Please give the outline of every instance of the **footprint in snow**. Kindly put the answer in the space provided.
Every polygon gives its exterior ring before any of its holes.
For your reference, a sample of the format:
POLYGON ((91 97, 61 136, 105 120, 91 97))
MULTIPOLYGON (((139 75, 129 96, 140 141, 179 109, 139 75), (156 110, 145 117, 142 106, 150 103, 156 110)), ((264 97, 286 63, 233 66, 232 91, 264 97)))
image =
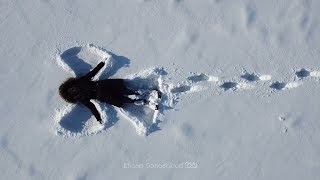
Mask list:
POLYGON ((303 82, 288 82, 290 83, 275 81, 277 82, 273 82, 270 86, 270 88, 274 89, 275 90, 287 90, 298 87, 303 84, 301 83, 303 82))
POLYGON ((194 86, 183 85, 179 85, 171 89, 171 93, 175 94, 188 93, 198 92, 203 90, 206 88, 201 86, 196 86, 192 85, 194 86))
POLYGON ((271 80, 271 76, 269 75, 258 75, 254 73, 247 73, 246 71, 246 73, 240 76, 243 79, 249 82, 264 81, 266 81, 271 80))
POLYGON ((301 79, 309 77, 320 77, 320 71, 312 71, 302 68, 300 70, 295 73, 298 78, 301 79))
POLYGON ((240 83, 235 82, 231 82, 231 81, 229 82, 224 82, 224 83, 220 85, 220 89, 221 87, 224 91, 233 90, 231 91, 240 90, 244 90, 253 89, 254 87, 254 85, 248 83, 238 82, 240 83))
POLYGON ((186 79, 192 83, 196 83, 206 81, 212 82, 216 82, 220 79, 217 77, 213 76, 209 76, 205 74, 202 73, 198 74, 197 74, 189 77, 186 79))
POLYGON ((187 78, 187 83, 180 84, 176 86, 171 89, 171 93, 176 94, 185 93, 189 93, 198 92, 203 90, 206 89, 206 88, 202 86, 194 85, 194 84, 202 82, 217 82, 218 80, 218 78, 213 76, 209 76, 203 73, 199 73, 191 76, 187 78))
POLYGON ((181 93, 189 91, 191 88, 192 87, 185 85, 180 86, 176 87, 171 90, 172 93, 181 93))

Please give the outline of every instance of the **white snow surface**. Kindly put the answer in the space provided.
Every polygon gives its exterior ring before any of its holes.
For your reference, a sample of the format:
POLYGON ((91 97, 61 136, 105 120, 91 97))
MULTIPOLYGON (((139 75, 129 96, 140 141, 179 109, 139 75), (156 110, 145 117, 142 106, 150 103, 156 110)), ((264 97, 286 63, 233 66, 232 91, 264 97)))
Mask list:
POLYGON ((320 110, 320 0, 308 0, 257 1, 249 0, 193 0, 92 0, 88 1, 34 0, 30 1, 14 0, 0 0, 0 53, 1 57, 0 76, 1 80, 0 163, 1 179, 47 179, 51 180, 118 179, 231 179, 260 180, 281 179, 298 180, 303 179, 318 180, 320 176, 320 110), (124 78, 131 88, 158 89, 163 93, 158 111, 129 106, 121 109, 93 100, 104 121, 103 125, 98 124, 88 109, 79 104, 68 104, 61 99, 58 92, 59 85, 69 77, 82 76, 106 58, 106 64, 94 80, 110 78, 124 78))

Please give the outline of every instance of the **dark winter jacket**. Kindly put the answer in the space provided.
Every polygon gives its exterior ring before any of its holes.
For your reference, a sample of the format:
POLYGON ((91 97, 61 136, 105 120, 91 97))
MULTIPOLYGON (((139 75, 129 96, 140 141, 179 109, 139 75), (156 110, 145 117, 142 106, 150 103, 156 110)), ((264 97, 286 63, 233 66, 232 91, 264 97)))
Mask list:
POLYGON ((94 99, 111 104, 118 107, 122 107, 124 103, 131 103, 134 101, 124 95, 134 94, 134 92, 130 90, 124 85, 124 81, 121 79, 110 79, 95 81, 90 80, 99 72, 99 70, 103 67, 105 63, 101 61, 94 69, 84 76, 77 78, 70 78, 65 81, 59 88, 59 92, 61 97, 66 101, 70 103, 75 103, 79 102, 89 108, 98 121, 102 123, 101 117, 94 104, 89 99, 94 99))

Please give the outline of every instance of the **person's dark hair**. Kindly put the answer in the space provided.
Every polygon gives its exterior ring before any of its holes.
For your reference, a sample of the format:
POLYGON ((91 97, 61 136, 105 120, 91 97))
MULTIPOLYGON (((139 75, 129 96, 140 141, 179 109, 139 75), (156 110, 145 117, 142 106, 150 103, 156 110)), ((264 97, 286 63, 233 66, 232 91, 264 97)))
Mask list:
POLYGON ((80 98, 80 91, 78 87, 76 85, 75 87, 75 82, 76 78, 68 78, 67 80, 60 85, 59 90, 59 94, 66 102, 73 103, 73 104, 77 102, 80 98))

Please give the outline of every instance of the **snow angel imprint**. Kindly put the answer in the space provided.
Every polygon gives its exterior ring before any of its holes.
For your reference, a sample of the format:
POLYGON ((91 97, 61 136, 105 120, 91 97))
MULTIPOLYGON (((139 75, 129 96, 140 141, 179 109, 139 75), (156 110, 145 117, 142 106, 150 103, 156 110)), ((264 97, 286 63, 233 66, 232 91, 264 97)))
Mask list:
MULTIPOLYGON (((101 124, 103 123, 100 114, 93 103, 89 100, 95 99, 101 102, 107 103, 121 108, 127 103, 133 103, 137 105, 144 105, 148 104, 147 100, 141 99, 139 91, 130 89, 126 86, 123 79, 108 79, 104 80, 92 81, 92 79, 101 69, 105 64, 105 62, 100 62, 96 67, 84 76, 77 78, 68 78, 59 88, 59 94, 66 102, 71 103, 80 103, 84 105, 91 110, 92 113, 95 117, 101 124)), ((159 106, 155 106, 155 110, 157 110, 159 106)))

